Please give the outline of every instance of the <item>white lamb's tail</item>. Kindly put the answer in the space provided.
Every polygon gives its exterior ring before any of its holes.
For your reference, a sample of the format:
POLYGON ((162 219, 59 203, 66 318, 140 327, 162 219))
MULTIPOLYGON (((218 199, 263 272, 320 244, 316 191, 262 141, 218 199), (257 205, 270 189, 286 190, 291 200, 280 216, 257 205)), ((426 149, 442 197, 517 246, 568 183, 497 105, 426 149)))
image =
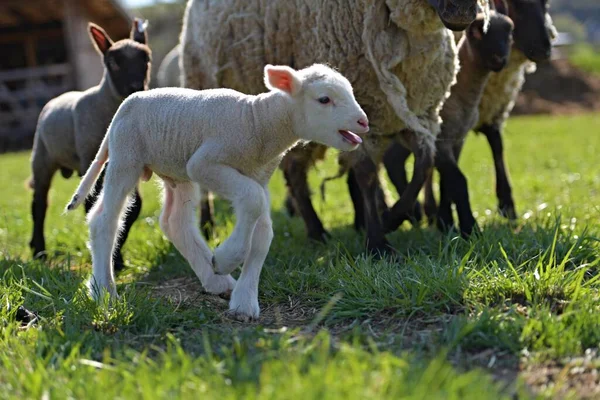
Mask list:
POLYGON ((66 211, 71 211, 77 208, 83 202, 90 192, 103 168, 104 165, 108 159, 108 139, 109 135, 107 134, 104 139, 99 150, 95 158, 82 179, 75 193, 66 208, 66 211))

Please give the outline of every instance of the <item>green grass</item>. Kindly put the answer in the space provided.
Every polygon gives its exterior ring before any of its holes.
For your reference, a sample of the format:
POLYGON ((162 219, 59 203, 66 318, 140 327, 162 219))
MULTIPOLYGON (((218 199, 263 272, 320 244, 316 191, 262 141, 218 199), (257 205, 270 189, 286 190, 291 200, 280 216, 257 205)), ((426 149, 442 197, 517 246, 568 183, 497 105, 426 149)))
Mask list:
MULTIPOLYGON (((600 342, 600 223, 600 134, 600 116, 516 118, 508 125, 504 139, 520 220, 512 225, 496 215, 492 158, 484 137, 469 136, 461 163, 468 178, 473 207, 484 234, 467 241, 426 228, 413 229, 406 225, 388 237, 401 255, 401 260, 374 260, 362 254, 364 237, 351 229, 352 209, 343 178, 328 184, 326 202, 314 195, 314 204, 333 237, 328 246, 307 241, 301 220, 288 218, 283 211, 284 180, 278 171, 271 182, 275 237, 260 282, 261 320, 246 325, 227 317, 227 301, 204 293, 188 265, 161 234, 157 221, 159 202, 156 184, 142 184, 144 206, 123 253, 130 266, 118 279, 120 298, 115 304, 96 304, 87 297, 83 287, 91 267, 83 212, 60 215, 78 180, 54 177, 46 226, 49 262, 32 261, 27 246, 31 229, 30 194, 23 185, 29 174, 27 153, 0 156, 0 386, 0 398, 191 398, 370 398, 417 399, 508 398, 518 392, 520 398, 589 395, 597 390, 600 359, 594 353, 600 342), (18 305, 39 312, 39 324, 26 328, 14 321, 18 305)), ((228 205, 217 201, 217 232, 210 246, 216 246, 230 233, 234 223, 228 205)), ((309 176, 313 187, 336 170, 333 156, 309 176)))
POLYGON ((598 48, 588 44, 579 44, 574 47, 570 53, 569 58, 575 65, 582 69, 586 71, 600 76, 600 51, 598 48))

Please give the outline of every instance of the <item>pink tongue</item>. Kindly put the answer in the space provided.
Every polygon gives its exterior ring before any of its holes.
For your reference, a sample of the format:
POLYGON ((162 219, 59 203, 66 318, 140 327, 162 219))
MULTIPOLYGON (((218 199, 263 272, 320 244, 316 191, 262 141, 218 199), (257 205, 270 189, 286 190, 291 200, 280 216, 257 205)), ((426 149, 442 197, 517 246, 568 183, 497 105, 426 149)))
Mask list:
POLYGON ((346 139, 350 142, 356 144, 360 144, 362 143, 362 139, 360 137, 353 133, 349 131, 344 130, 340 130, 339 133, 346 139))

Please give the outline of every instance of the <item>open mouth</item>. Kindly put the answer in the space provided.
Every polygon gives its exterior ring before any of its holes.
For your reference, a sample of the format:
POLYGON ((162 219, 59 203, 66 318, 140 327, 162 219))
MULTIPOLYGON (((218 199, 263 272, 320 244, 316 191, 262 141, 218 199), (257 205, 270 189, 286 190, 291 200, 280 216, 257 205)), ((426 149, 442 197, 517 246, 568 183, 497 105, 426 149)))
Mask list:
POLYGON ((353 145, 358 145, 362 143, 362 139, 357 135, 352 132, 345 130, 340 130, 338 131, 345 141, 353 145))

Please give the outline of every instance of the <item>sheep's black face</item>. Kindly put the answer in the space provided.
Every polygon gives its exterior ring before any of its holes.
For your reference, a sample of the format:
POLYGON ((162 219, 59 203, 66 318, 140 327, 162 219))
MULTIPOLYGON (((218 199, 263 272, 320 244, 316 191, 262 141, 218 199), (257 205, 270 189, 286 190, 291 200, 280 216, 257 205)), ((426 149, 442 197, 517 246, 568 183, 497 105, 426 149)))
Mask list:
POLYGON ((483 17, 480 17, 470 25, 467 31, 467 39, 470 45, 474 50, 482 65, 487 69, 495 72, 499 72, 507 65, 512 43, 513 22, 508 17, 493 11, 490 16, 490 20, 487 32, 484 32, 484 22, 483 17))
POLYGON ((463 31, 475 20, 477 13, 477 0, 428 0, 429 4, 435 8, 443 24, 449 29, 455 31, 463 31))
POLYGON ((112 45, 105 55, 104 62, 113 84, 120 95, 126 97, 138 91, 146 90, 148 87, 151 65, 151 54, 148 47, 127 39, 118 42, 112 45))
POLYGON ((551 56, 551 38, 549 28, 546 24, 547 0, 507 0, 508 6, 508 14, 513 21, 515 26, 514 33, 515 46, 530 60, 536 62, 540 62, 548 60, 551 56))

